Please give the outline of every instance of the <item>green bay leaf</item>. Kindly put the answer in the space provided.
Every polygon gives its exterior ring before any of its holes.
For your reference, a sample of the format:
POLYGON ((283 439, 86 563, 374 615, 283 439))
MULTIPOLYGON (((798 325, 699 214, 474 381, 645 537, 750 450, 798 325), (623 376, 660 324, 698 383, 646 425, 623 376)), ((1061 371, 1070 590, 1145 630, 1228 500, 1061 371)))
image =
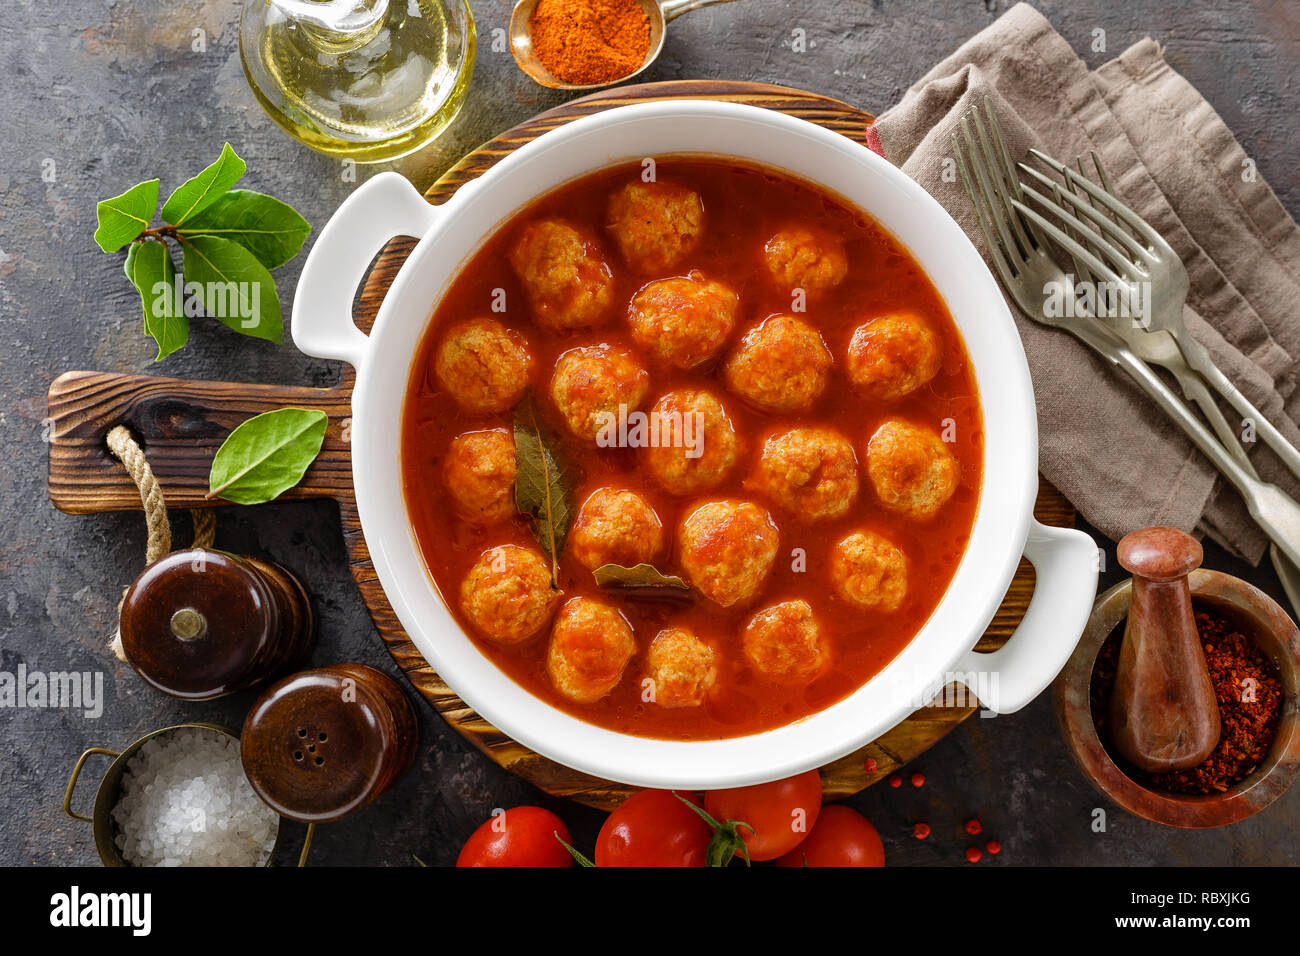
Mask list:
POLYGON ((283 340, 283 323, 280 303, 271 273, 250 252, 236 242, 214 236, 194 236, 183 239, 183 269, 186 283, 198 283, 202 288, 201 297, 204 313, 242 334, 278 343, 283 340))
POLYGON ((148 226, 156 209, 160 183, 157 178, 137 184, 118 196, 99 202, 96 207, 97 225, 93 239, 105 253, 115 252, 140 235, 148 226))
POLYGON ((297 254, 310 232, 311 225, 291 206, 271 196, 250 190, 231 190, 191 217, 179 231, 182 235, 214 235, 231 240, 243 246, 268 269, 274 269, 286 263, 297 254))
POLYGON ((128 253, 125 266, 128 276, 136 287, 142 299, 145 332, 155 340, 158 350, 156 362, 186 345, 189 333, 189 322, 182 307, 178 309, 174 294, 175 268, 169 251, 165 244, 159 241, 147 240, 132 245, 128 253))
POLYGON ((272 500, 296 485, 319 454, 325 436, 328 416, 321 410, 287 407, 260 414, 243 422, 233 430, 214 456, 209 477, 210 490, 208 497, 218 497, 240 504, 258 504, 272 500))
POLYGON ((518 511, 532 517, 535 535, 552 568, 552 585, 558 585, 558 563, 573 516, 571 480, 554 435, 543 425, 531 395, 527 395, 516 408, 514 431, 516 458, 515 498, 518 511))
POLYGON ((216 161, 177 188, 163 205, 162 214, 164 221, 174 226, 180 226, 190 218, 225 194, 246 172, 246 164, 227 142, 216 161))

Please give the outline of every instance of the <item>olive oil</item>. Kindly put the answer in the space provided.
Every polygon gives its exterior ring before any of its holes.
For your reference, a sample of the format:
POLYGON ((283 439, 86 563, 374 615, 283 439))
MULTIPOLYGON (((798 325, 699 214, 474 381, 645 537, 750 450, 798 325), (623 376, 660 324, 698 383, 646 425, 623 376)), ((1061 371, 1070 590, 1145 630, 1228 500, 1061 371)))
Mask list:
POLYGON ((422 148, 449 124, 462 106, 473 70, 475 39, 473 17, 464 0, 246 0, 241 20, 240 48, 245 74, 258 101, 278 125, 305 144, 324 153, 364 163, 392 160, 422 148))

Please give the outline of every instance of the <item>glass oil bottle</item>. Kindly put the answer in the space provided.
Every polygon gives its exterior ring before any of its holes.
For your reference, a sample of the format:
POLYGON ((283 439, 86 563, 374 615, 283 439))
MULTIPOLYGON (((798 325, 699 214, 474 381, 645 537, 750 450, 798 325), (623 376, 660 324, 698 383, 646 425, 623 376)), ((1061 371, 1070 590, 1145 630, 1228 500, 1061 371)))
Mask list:
POLYGON ((393 160, 422 148, 451 123, 464 102, 474 65, 476 31, 467 0, 244 0, 240 28, 240 49, 245 75, 259 103, 280 127, 307 145, 327 154, 364 163, 393 160))

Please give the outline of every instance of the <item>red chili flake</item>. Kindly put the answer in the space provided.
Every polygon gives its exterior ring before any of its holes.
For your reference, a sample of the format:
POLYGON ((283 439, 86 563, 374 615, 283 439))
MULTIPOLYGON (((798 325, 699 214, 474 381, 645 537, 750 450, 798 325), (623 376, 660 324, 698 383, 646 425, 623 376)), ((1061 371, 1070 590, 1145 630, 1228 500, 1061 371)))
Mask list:
POLYGON ((867 758, 864 763, 864 770, 868 773, 875 773, 878 767, 877 762, 874 758, 867 758))
POLYGON ((971 863, 978 863, 982 856, 981 851, 976 847, 971 847, 966 850, 965 856, 967 861, 971 863))
POLYGON ((913 786, 919 788, 924 785, 925 779, 924 774, 918 772, 912 774, 910 779, 913 786))
POLYGON ((964 827, 965 831, 971 835, 979 835, 982 831, 982 826, 979 820, 975 818, 971 818, 965 822, 964 827))
POLYGON ((985 846, 985 850, 991 855, 996 855, 1000 852, 1001 848, 1000 842, 996 840, 989 840, 985 846))
POLYGON ((916 839, 923 840, 927 838, 931 832, 930 826, 926 823, 922 822, 914 823, 913 830, 913 834, 916 839))
MULTIPOLYGON (((1151 774, 1127 767, 1126 772, 1134 779, 1167 792, 1203 795, 1223 792, 1250 775, 1265 759, 1277 735, 1284 694, 1277 672, 1253 638, 1242 631, 1234 621, 1196 609, 1195 621, 1220 711, 1221 733, 1219 743, 1206 761, 1188 770, 1151 774)), ((1094 723, 1103 742, 1109 742, 1108 724, 1110 697, 1113 689, 1124 625, 1122 621, 1099 650, 1091 683, 1090 705, 1094 723)))
POLYGON ((892 774, 888 779, 888 783, 891 788, 897 788, 902 786, 902 777, 898 774, 892 774))

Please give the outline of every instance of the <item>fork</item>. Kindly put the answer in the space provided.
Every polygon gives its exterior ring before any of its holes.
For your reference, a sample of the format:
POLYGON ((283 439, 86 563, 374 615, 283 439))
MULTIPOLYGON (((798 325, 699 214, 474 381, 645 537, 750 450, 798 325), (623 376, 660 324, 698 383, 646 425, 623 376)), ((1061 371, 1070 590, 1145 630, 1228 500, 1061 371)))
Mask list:
MULTIPOLYGON (((1240 443, 1240 437, 1228 422, 1203 379, 1188 365, 1174 336, 1168 330, 1145 328, 1135 321, 1131 323, 1108 323, 1126 342, 1138 357, 1147 362, 1159 365, 1171 373, 1186 398, 1196 403, 1219 439, 1249 472, 1254 469, 1240 443)), ((1094 230, 1073 228, 1070 224, 1077 221, 1063 206, 1066 201, 1077 207, 1080 199, 1090 211, 1083 214, 1092 218, 1093 207, 1086 197, 1078 197, 1075 173, 1066 166, 1063 176, 1071 197, 1067 200, 1056 181, 1025 164, 1019 164, 1021 170, 1052 191, 1054 202, 1023 182, 1019 183, 1021 194, 1029 196, 1046 211, 1061 219, 1068 234, 1077 241, 1091 243, 1096 250, 1103 246, 1094 230)), ((1091 157, 1100 186, 1114 198, 1115 191, 1097 153, 1093 150, 1091 157)), ((1140 281, 1136 262, 1116 262, 1120 276, 1130 283, 1140 281)), ((1085 282, 1095 284, 1095 278, 1087 263, 1072 254, 1076 274, 1085 282)), ((1086 176, 1081 157, 1076 160, 1080 173, 1086 176)), ((1046 156, 1039 151, 1032 150, 1036 156, 1046 156)), ((1131 239, 1132 233, 1124 230, 1131 239)))
MULTIPOLYGON (((1024 183, 1011 203, 1020 213, 1041 225, 1043 220, 1019 198, 1026 195, 1070 226, 1076 236, 1087 235, 1088 248, 1068 234, 1059 241, 1077 262, 1087 265, 1094 274, 1130 290, 1140 283, 1147 283, 1149 312, 1144 329, 1171 336, 1186 363, 1228 401, 1244 420, 1253 423, 1258 434, 1292 472, 1300 478, 1300 451, 1247 398, 1215 364, 1207 349, 1187 331, 1182 315, 1190 283, 1185 267, 1170 243, 1107 188, 1096 185, 1085 176, 1076 175, 1068 166, 1034 148, 1031 155, 1066 179, 1067 191, 1054 190, 1055 203, 1024 183), (1106 217, 1095 205, 1109 211, 1115 218, 1106 217), (1080 216, 1092 223, 1090 228, 1080 216), (1086 199, 1077 194, 1081 189, 1086 199)), ((1054 181, 1022 162, 1019 168, 1041 183, 1054 187, 1054 181)))
POLYGON ((977 107, 960 120, 961 136, 952 135, 956 164, 992 261, 1002 283, 1025 314, 1036 322, 1067 331, 1125 372, 1148 394, 1241 494, 1252 517, 1293 563, 1300 564, 1300 506, 1277 486, 1266 483, 1247 470, 1134 351, 1120 335, 1093 315, 1048 315, 1043 293, 1053 283, 1072 295, 1074 285, 1044 237, 1049 236, 1066 249, 1073 242, 1094 272, 1111 271, 1058 227, 1016 198, 1022 188, 989 101, 983 103, 988 125, 987 130, 977 107))
MULTIPOLYGON (((1195 403, 1224 446, 1253 477, 1259 476, 1241 445, 1240 438, 1229 423, 1201 376, 1188 365, 1174 336, 1165 329, 1143 329, 1138 323, 1112 322, 1111 327, 1120 335, 1139 358, 1163 367, 1172 374, 1186 398, 1195 403)), ((1056 215, 1066 226, 1065 231, 1077 241, 1090 243, 1094 250, 1107 254, 1096 229, 1077 229, 1069 225, 1077 220, 1066 211, 1059 183, 1026 164, 1019 164, 1020 169, 1041 185, 1051 190, 1054 202, 1023 182, 1020 189, 1046 211, 1056 215)), ((1300 569, 1283 554, 1275 542, 1270 545, 1270 560, 1293 607, 1300 607, 1300 569)), ((1082 215, 1097 223, 1095 208, 1085 193, 1079 196, 1078 178, 1070 167, 1062 167, 1065 184, 1070 196, 1069 202, 1082 215)), ((1093 150, 1090 155, 1097 183, 1113 199, 1120 201, 1098 154, 1093 150)), ((1123 279, 1140 282, 1140 262, 1124 260, 1112 260, 1123 279)), ((1088 264, 1072 254, 1076 272, 1085 282, 1096 282, 1088 264)), ((1113 221, 1130 239, 1138 239, 1120 218, 1113 221)), ((1075 160, 1080 176, 1087 178, 1083 160, 1081 156, 1075 160)), ((1033 150, 1035 156, 1049 160, 1041 151, 1033 150)))

